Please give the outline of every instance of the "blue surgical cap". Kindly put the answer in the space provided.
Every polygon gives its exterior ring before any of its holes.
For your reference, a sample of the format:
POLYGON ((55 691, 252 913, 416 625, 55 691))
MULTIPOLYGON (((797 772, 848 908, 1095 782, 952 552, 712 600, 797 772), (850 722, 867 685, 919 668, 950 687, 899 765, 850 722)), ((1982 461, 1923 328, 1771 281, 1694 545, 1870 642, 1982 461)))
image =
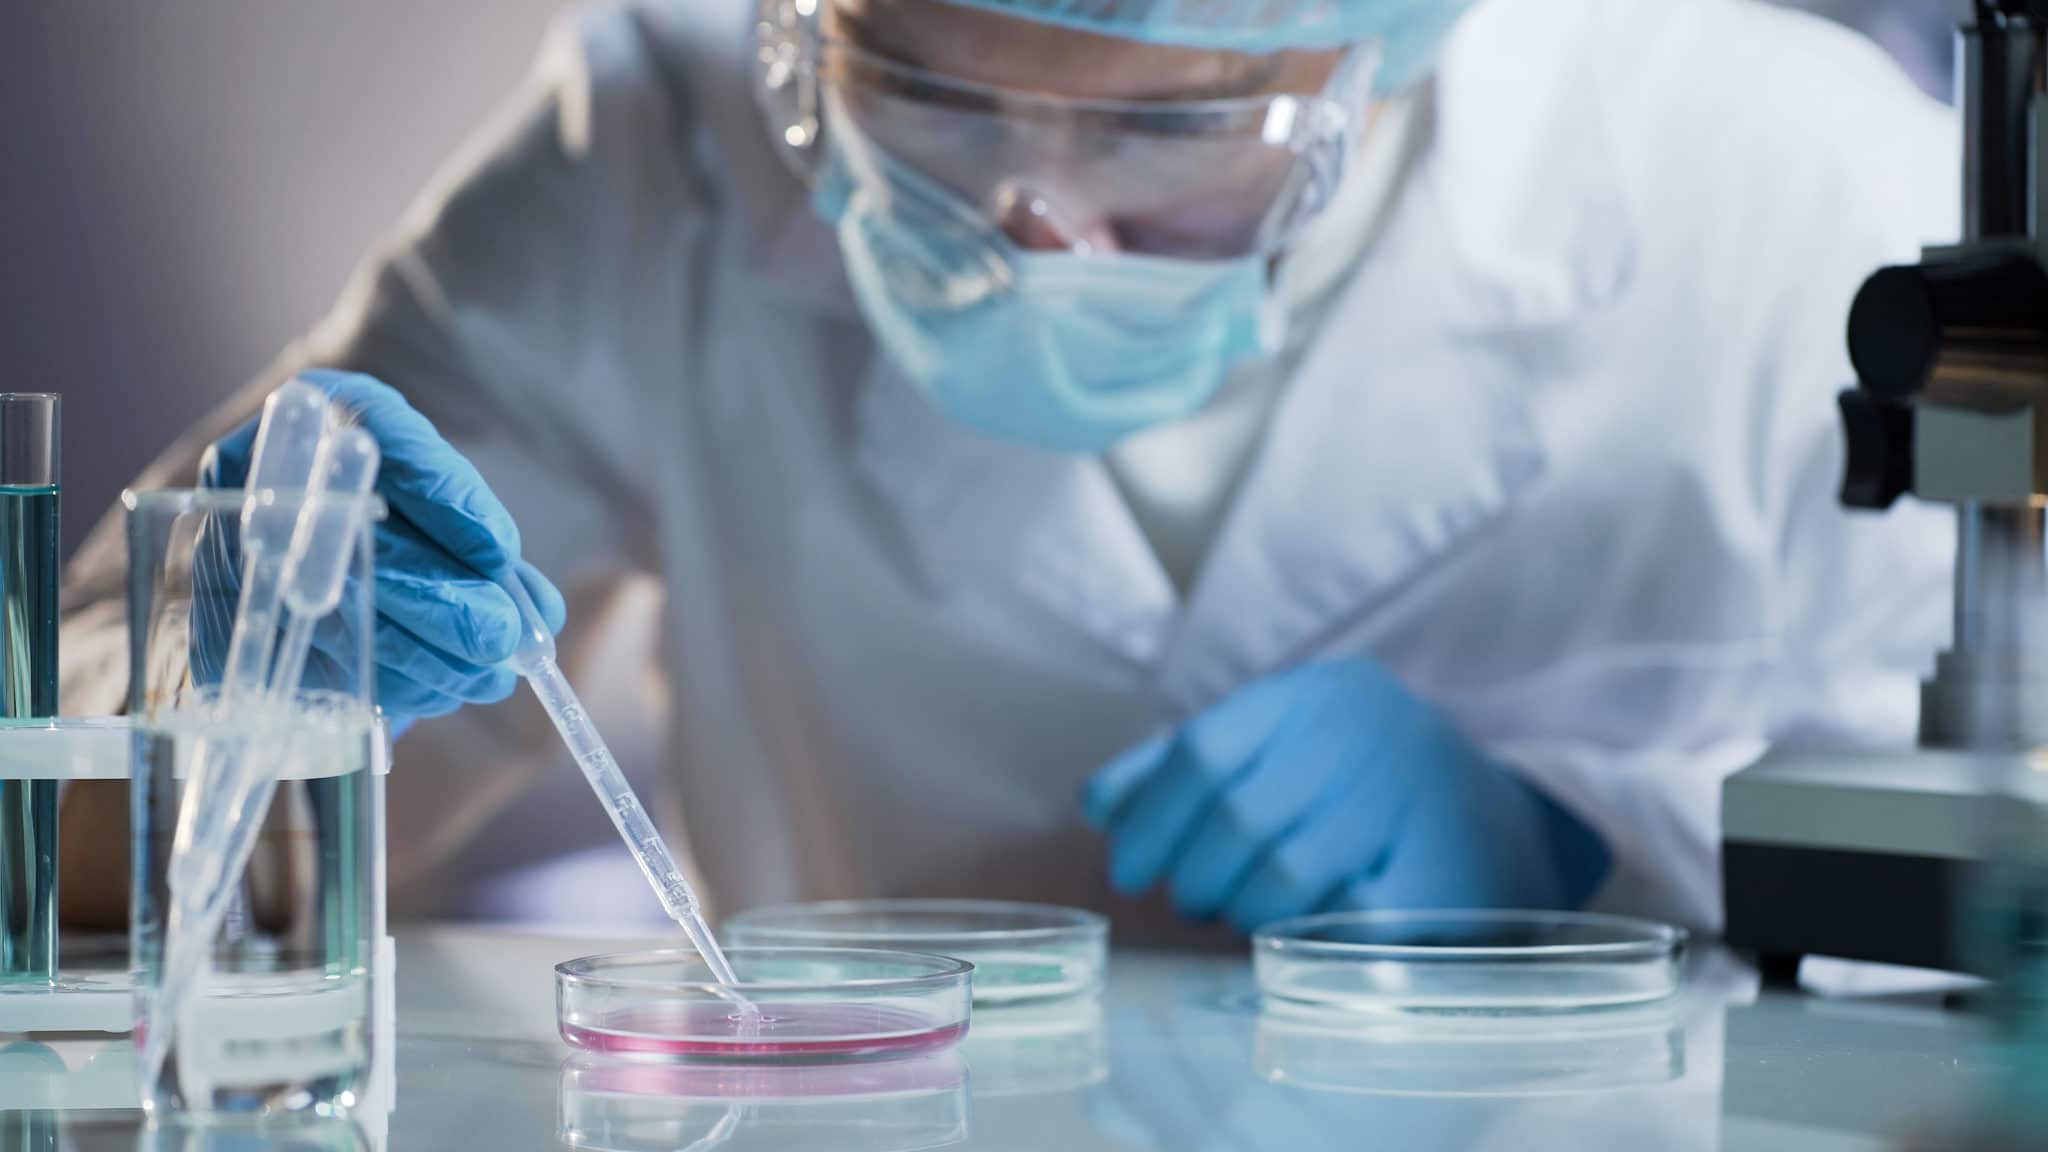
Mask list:
POLYGON ((1377 88, 1384 92, 1403 88, 1426 74, 1446 33, 1474 0, 948 0, 956 4, 1100 34, 1144 42, 1257 54, 1290 49, 1333 49, 1378 39, 1384 53, 1377 88))

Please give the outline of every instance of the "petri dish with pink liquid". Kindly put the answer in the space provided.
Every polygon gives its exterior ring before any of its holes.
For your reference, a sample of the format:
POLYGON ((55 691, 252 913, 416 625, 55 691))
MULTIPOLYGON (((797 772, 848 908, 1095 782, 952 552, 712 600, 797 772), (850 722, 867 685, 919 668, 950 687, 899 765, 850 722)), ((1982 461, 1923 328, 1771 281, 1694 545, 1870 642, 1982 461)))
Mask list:
POLYGON ((964 961, 922 953, 850 948, 732 948, 726 954, 740 982, 728 987, 717 983, 694 950, 664 950, 591 956, 556 966, 558 1024, 562 1039, 574 1048, 616 1059, 705 1063, 791 1065, 870 1062, 926 1056, 952 1049, 966 1035, 971 1015, 973 965, 964 961))

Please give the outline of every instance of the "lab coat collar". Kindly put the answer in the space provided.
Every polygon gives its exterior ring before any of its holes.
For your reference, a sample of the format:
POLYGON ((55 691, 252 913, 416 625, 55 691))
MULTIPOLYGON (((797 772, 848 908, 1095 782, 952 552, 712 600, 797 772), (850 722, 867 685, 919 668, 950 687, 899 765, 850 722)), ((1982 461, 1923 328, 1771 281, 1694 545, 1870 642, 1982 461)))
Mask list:
POLYGON ((1614 49, 1604 6, 1520 0, 1485 0, 1466 17, 1452 37, 1426 97, 1431 154, 1427 191, 1440 202, 1448 244, 1444 254, 1461 280, 1471 329, 1519 332, 1561 326, 1607 306, 1626 289, 1634 270, 1639 235, 1609 117, 1615 95, 1602 82, 1609 71, 1601 54, 1614 49))
POLYGON ((1441 203, 1425 198, 1411 205, 1333 307, 1320 334, 1293 376, 1163 658, 1155 686, 1168 714, 1191 715, 1254 678, 1337 651, 1335 644, 1395 605, 1424 572, 1505 512, 1543 474, 1544 454, 1530 406, 1529 339, 1515 334, 1460 331, 1457 322, 1470 315, 1463 276, 1435 254, 1443 229, 1432 220, 1441 203))
POLYGON ((1324 653, 1340 636, 1357 636, 1433 562, 1444 560, 1540 480, 1546 458, 1531 401, 1547 365, 1565 362, 1576 324, 1615 302, 1632 278, 1637 238, 1588 45, 1598 45, 1592 7, 1566 24, 1556 4, 1488 0, 1461 25, 1434 80, 1420 94, 1417 154, 1394 215, 1327 313, 1279 408, 1166 652, 1157 687, 1168 711, 1191 713, 1253 678, 1324 653))

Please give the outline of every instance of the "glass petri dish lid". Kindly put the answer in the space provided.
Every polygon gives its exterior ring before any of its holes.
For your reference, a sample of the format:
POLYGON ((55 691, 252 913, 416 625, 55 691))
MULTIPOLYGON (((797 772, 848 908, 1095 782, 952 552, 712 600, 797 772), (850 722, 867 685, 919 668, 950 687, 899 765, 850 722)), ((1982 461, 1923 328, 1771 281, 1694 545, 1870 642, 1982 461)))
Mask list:
POLYGON ((556 966, 558 1025, 563 1040, 575 1048, 613 1058, 722 1064, 806 1065, 903 1059, 952 1050, 965 1035, 970 1022, 973 972, 971 964, 943 956, 873 949, 736 947, 725 950, 739 982, 729 988, 716 983, 694 950, 665 950, 584 957, 556 966))
POLYGON ((1254 1068, 1268 1082, 1331 1092, 1384 1096, 1535 1098, 1648 1087, 1675 1081, 1685 1073, 1687 1033, 1685 996, 1640 1004, 1573 1013, 1356 1013, 1268 998, 1257 1017, 1254 1035, 1254 1068))
POLYGON ((570 1057, 562 1070, 558 1136, 565 1147, 593 1152, 673 1152, 677 1149, 768 1150, 775 1152, 911 1152, 955 1145, 968 1137, 967 1066, 959 1051, 898 1061, 799 1066, 747 1065, 734 1066, 614 1060, 583 1052, 570 1057))
POLYGON ((1587 913, 1448 910, 1335 913, 1278 921, 1258 931, 1252 940, 1255 977, 1262 996, 1341 1010, 1447 1013, 1548 1013, 1582 1011, 1645 1003, 1673 995, 1680 985, 1687 932, 1654 921, 1587 913))
POLYGON ((896 899, 821 902, 763 907, 727 920, 723 937, 737 946, 827 946, 883 948, 942 955, 973 963, 975 1002, 988 1005, 1053 999, 1095 992, 1100 988, 1107 960, 1108 923, 1105 917, 1089 911, 1049 905, 995 901, 938 899, 896 899))

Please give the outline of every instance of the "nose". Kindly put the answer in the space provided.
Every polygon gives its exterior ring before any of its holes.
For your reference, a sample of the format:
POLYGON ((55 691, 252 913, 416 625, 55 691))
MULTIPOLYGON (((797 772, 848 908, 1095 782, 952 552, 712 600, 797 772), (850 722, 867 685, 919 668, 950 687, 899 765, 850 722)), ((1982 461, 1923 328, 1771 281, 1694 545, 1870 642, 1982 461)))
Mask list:
POLYGON ((1073 252, 1079 254, 1098 254, 1117 251, 1119 247, 1112 228, 1103 220, 1078 220, 1060 209, 1049 197, 1029 188, 1010 183, 998 194, 995 217, 1005 236, 1022 250, 1038 252, 1073 252))

